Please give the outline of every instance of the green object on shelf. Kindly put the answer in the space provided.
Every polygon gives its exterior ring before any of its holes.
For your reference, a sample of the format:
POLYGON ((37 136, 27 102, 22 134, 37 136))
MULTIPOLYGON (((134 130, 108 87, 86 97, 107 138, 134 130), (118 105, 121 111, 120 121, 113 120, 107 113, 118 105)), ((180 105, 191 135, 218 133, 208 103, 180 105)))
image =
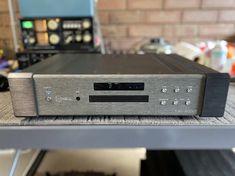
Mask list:
POLYGON ((26 29, 32 29, 33 27, 33 22, 31 21, 23 21, 22 24, 23 28, 26 29))

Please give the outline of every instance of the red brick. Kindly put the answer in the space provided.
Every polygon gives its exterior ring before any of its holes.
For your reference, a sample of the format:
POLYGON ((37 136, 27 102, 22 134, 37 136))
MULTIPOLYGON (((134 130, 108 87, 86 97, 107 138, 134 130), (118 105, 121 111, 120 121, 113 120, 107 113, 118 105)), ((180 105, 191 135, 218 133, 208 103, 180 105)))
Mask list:
POLYGON ((234 30, 234 25, 232 24, 209 24, 207 25, 203 25, 199 26, 199 36, 223 36, 234 35, 235 31, 234 30))
POLYGON ((0 39, 0 48, 6 48, 10 50, 13 50, 13 44, 12 39, 8 38, 10 39, 0 39))
POLYGON ((120 26, 114 25, 109 25, 107 26, 103 26, 102 28, 102 32, 104 37, 126 37, 127 35, 127 28, 126 26, 122 26, 118 25, 120 26))
POLYGON ((179 39, 179 38, 175 36, 171 37, 167 36, 164 36, 164 38, 166 41, 172 43, 170 44, 174 44, 178 43, 179 39))
POLYGON ((0 0, 0 12, 7 12, 8 10, 8 1, 6 0, 0 0))
POLYGON ((183 37, 179 39, 179 41, 186 42, 193 44, 194 44, 204 41, 208 41, 218 39, 224 39, 224 38, 220 36, 221 37, 216 36, 212 36, 208 37, 199 36, 197 37, 183 37))
POLYGON ((104 10, 118 10, 125 9, 126 7, 126 0, 99 0, 98 3, 97 7, 99 8, 97 9, 104 10))
POLYGON ((20 12, 19 7, 19 1, 15 0, 13 0, 14 6, 16 13, 19 13, 20 12))
POLYGON ((179 23, 181 20, 181 15, 180 11, 157 11, 159 12, 155 11, 157 12, 147 12, 146 19, 147 22, 154 23, 179 23))
POLYGON ((143 39, 141 38, 121 38, 117 39, 109 39, 111 46, 112 49, 116 50, 120 50, 129 51, 129 52, 135 50, 138 45, 139 44, 143 42, 143 39))
POLYGON ((140 11, 113 11, 115 12, 110 12, 110 22, 114 24, 127 23, 137 23, 144 22, 144 12, 140 11))
POLYGON ((131 25, 129 28, 129 35, 132 37, 157 37, 162 35, 162 30, 161 26, 157 25, 131 25))
POLYGON ((198 28, 197 25, 188 25, 182 24, 184 25, 168 25, 164 26, 163 31, 164 31, 163 34, 164 36, 175 37, 188 37, 197 36, 198 32, 198 28))
POLYGON ((20 13, 18 12, 19 13, 15 13, 15 17, 16 19, 20 19, 21 17, 20 13))
POLYGON ((108 24, 109 22, 109 15, 107 11, 99 11, 98 13, 99 19, 101 24, 108 24))
POLYGON ((128 8, 131 9, 158 9, 162 8, 162 3, 163 5, 162 1, 164 0, 128 0, 128 8))
POLYGON ((9 27, 0 27, 0 38, 2 39, 6 39, 10 37, 11 35, 11 28, 9 27))
POLYGON ((229 7, 234 7, 235 3, 234 0, 203 0, 202 7, 209 8, 221 8, 226 7, 231 8, 229 7))
POLYGON ((0 26, 4 27, 9 26, 10 26, 10 18, 8 14, 9 13, 1 13, 0 16, 0 26))
POLYGON ((220 12, 219 17, 219 21, 231 22, 229 21, 234 22, 235 22, 235 10, 224 10, 220 12))
POLYGON ((178 40, 184 42, 185 42, 193 44, 195 44, 201 41, 198 37, 183 37, 178 40))
POLYGON ((200 1, 202 0, 166 0, 165 3, 165 7, 166 9, 179 8, 196 8, 200 7, 200 1))
POLYGON ((197 10, 193 11, 185 11, 183 14, 183 22, 198 22, 196 23, 205 22, 209 23, 212 22, 216 22, 218 14, 217 11, 212 11, 206 10, 204 11, 200 10, 197 10))

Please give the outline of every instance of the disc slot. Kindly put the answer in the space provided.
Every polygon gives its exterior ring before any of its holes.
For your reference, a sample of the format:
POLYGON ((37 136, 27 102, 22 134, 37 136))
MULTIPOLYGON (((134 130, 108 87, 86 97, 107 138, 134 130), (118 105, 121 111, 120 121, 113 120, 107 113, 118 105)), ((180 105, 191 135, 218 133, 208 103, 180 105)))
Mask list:
POLYGON ((145 95, 92 95, 90 96, 89 97, 89 102, 130 102, 128 103, 135 102, 149 102, 149 96, 145 95))
POLYGON ((144 83, 115 83, 109 82, 111 83, 94 83, 94 90, 97 91, 143 91, 144 89, 144 83))

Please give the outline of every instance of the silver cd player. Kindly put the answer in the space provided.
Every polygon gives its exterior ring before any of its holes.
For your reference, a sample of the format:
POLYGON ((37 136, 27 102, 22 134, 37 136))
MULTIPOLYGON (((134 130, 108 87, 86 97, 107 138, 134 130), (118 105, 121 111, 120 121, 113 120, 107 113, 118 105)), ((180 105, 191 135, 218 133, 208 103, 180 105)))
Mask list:
POLYGON ((16 116, 66 116, 93 115, 153 115, 190 116, 194 115, 211 117, 216 116, 223 116, 230 78, 228 74, 220 73, 176 55, 107 55, 85 54, 59 54, 48 59, 25 70, 21 73, 13 73, 9 75, 9 82, 14 112, 16 116))

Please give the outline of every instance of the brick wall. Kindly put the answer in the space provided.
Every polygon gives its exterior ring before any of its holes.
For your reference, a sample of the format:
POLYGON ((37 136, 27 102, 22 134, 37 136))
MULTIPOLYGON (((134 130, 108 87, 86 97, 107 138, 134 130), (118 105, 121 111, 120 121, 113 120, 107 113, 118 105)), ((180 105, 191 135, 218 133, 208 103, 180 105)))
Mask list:
POLYGON ((149 37, 163 36, 170 41, 174 42, 181 41, 195 42, 196 41, 208 39, 222 39, 235 34, 235 0, 99 0, 98 6, 100 19, 101 20, 103 33, 107 43, 114 48, 121 49, 127 49, 132 48, 149 37))
POLYGON ((8 13, 8 7, 7 0, 0 0, 0 46, 2 49, 3 45, 5 49, 7 47, 12 48, 12 38, 10 26, 10 19, 8 13))
MULTIPOLYGON (((106 45, 115 49, 122 49, 126 50, 134 47, 135 46, 151 37, 162 36, 171 42, 184 41, 193 42, 206 39, 221 39, 235 34, 235 0, 99 0, 98 4, 99 14, 106 45)), ((9 27, 9 19, 7 9, 7 0, 0 0, 0 48, 4 44, 12 47, 12 39, 9 27)))

